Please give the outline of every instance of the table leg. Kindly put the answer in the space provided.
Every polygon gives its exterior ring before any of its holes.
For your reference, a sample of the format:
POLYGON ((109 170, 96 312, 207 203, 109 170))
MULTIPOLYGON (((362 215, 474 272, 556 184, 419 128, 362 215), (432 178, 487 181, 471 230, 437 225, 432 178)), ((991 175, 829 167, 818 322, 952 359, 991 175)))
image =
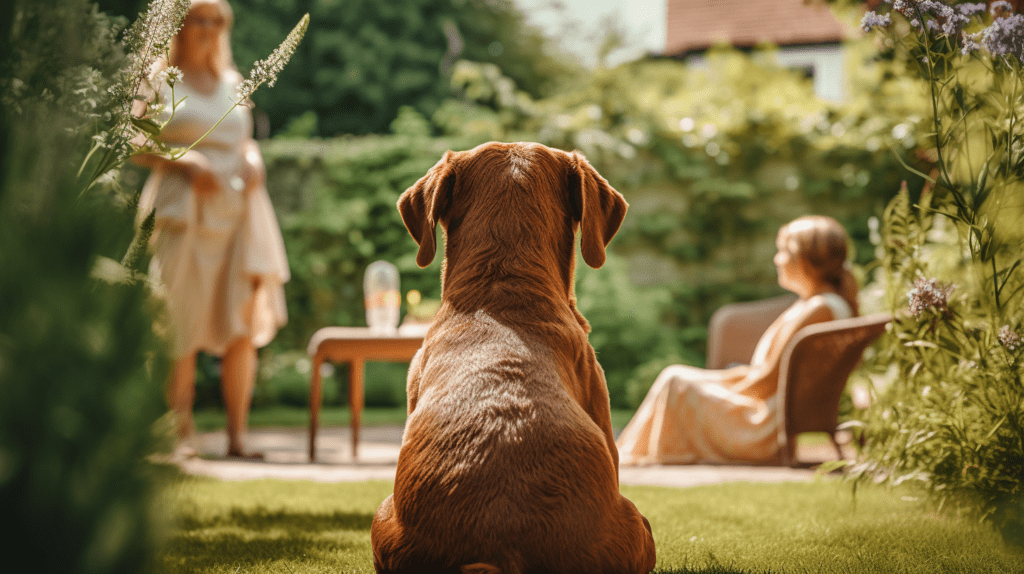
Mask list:
POLYGON ((311 462, 315 462, 316 458, 315 440, 318 428, 320 410, 322 399, 321 388, 322 384, 321 377, 321 366, 324 359, 318 355, 313 357, 312 366, 312 375, 310 389, 310 410, 311 414, 309 436, 309 458, 311 462))
POLYGON ((351 413, 352 447, 353 461, 357 458, 361 412, 363 408, 363 379, 364 363, 362 359, 355 359, 350 364, 349 391, 349 400, 351 413))

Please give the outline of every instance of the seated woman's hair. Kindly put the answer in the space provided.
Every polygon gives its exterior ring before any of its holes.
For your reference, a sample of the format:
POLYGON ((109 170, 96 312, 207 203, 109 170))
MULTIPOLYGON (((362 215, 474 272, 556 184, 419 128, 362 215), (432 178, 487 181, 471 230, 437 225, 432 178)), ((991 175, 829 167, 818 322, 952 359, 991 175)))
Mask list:
POLYGON ((783 226, 780 232, 787 250, 806 265, 806 270, 817 278, 833 286, 838 294, 847 301, 854 316, 858 315, 859 309, 857 299, 858 288, 847 261, 849 240, 847 233, 840 223, 828 216, 814 215, 801 217, 783 226))

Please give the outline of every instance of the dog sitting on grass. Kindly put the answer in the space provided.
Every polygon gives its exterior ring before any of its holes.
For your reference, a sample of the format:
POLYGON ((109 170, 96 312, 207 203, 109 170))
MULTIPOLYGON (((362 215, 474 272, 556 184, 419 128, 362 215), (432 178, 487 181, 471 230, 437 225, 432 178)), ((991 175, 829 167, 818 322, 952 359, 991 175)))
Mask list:
POLYGON ((398 207, 406 227, 419 246, 416 263, 425 268, 434 258, 436 225, 440 223, 446 235, 442 285, 442 305, 409 369, 408 413, 393 492, 377 509, 370 532, 377 573, 463 572, 628 574, 649 572, 655 566, 655 550, 649 523, 618 490, 618 454, 613 438, 606 380, 587 338, 589 326, 577 309, 574 291, 575 235, 579 231, 583 260, 596 269, 605 262, 605 248, 622 223, 628 204, 578 152, 567 153, 534 143, 489 143, 461 153, 450 152, 399 198, 398 207))

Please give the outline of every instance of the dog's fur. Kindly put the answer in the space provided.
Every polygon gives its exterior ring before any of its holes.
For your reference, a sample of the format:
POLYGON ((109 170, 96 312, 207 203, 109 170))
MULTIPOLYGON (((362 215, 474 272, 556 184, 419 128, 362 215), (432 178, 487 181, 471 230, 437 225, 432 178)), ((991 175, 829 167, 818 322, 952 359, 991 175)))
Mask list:
POLYGON ((400 197, 398 207, 407 228, 419 245, 417 263, 424 267, 434 259, 436 223, 446 230, 445 260, 442 272, 442 306, 410 368, 408 382, 408 414, 393 493, 378 509, 370 531, 377 573, 450 572, 556 573, 645 573, 655 566, 655 551, 649 523, 618 490, 618 455, 612 432, 606 382, 587 338, 589 325, 577 310, 573 285, 575 233, 580 230, 582 256, 595 269, 605 262, 605 248, 622 222, 628 204, 577 152, 567 153, 537 144, 492 142, 462 153, 447 152, 435 166, 400 197))

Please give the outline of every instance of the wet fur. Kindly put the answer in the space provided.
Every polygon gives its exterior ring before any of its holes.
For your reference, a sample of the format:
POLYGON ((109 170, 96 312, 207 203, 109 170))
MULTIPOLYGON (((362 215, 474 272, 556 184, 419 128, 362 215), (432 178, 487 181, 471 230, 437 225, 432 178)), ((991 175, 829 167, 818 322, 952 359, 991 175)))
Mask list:
POLYGON ((445 228, 446 243, 442 279, 442 306, 409 370, 407 419, 393 493, 378 509, 370 531, 377 573, 472 572, 541 573, 644 573, 655 567, 655 550, 648 522, 618 490, 618 455, 612 433, 606 382, 587 338, 589 326, 577 309, 573 287, 575 236, 579 232, 583 259, 595 269, 604 263, 606 246, 621 224, 628 204, 577 152, 568 153, 536 144, 489 143, 462 153, 449 152, 399 199, 398 206, 408 230, 420 246, 416 262, 424 267, 434 259, 436 224, 445 228))

